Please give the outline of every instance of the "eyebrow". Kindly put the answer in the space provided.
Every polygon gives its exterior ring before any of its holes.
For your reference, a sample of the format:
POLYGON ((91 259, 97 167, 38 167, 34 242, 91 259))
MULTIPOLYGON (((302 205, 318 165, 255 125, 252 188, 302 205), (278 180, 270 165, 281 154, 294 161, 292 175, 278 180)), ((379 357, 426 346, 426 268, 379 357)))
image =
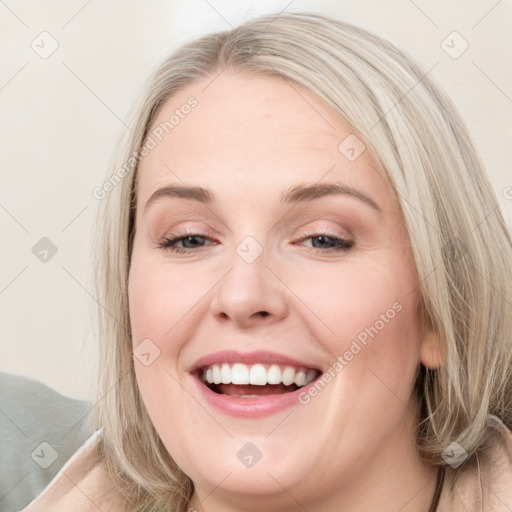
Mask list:
MULTIPOLYGON (((281 202, 288 204, 295 204, 302 202, 311 201, 322 197, 336 195, 346 195, 354 197, 381 213, 382 211, 378 204, 370 197, 358 190, 343 184, 335 183, 326 183, 322 184, 299 184, 285 191, 281 196, 281 202)), ((151 195, 145 205, 144 210, 147 210, 150 205, 156 201, 163 198, 182 198, 192 200, 206 204, 210 204, 215 201, 214 194, 209 190, 202 187, 194 186, 169 185, 158 189, 151 195)))

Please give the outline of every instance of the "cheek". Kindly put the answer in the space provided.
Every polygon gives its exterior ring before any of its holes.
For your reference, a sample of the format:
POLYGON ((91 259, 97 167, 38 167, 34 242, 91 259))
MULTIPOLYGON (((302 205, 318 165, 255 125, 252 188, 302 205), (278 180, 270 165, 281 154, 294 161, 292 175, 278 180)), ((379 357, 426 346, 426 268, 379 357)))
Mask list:
POLYGON ((350 446, 361 446, 361 438, 378 438, 375 434, 376 427, 385 436, 391 437, 403 417, 404 405, 410 401, 412 386, 420 358, 416 282, 415 274, 405 260, 394 264, 386 263, 381 265, 364 263, 340 265, 334 272, 333 267, 297 279, 291 286, 321 321, 309 322, 316 326, 313 338, 319 340, 331 355, 330 360, 336 358, 330 366, 332 378, 327 385, 332 392, 319 397, 328 412, 324 423, 326 429, 332 429, 333 435, 345 424, 344 431, 350 440, 350 446), (337 407, 330 407, 334 396, 337 407))
MULTIPOLYGON (((175 422, 169 415, 169 410, 180 411, 178 415, 192 415, 193 411, 177 409, 181 404, 183 393, 183 386, 178 377, 178 366, 180 353, 187 338, 187 310, 190 310, 191 294, 176 272, 167 272, 155 260, 134 251, 128 285, 130 320, 133 341, 135 374, 142 400, 155 428, 162 439, 166 439, 166 429, 171 422, 176 430, 180 430, 181 422, 175 422), (143 353, 150 353, 149 361, 144 360, 143 353)), ((177 446, 170 446, 174 452, 177 446)))
POLYGON ((313 312, 317 320, 309 324, 316 326, 313 337, 324 342, 332 355, 345 355, 351 366, 360 368, 364 367, 379 368, 387 373, 396 374, 404 365, 413 370, 419 361, 419 325, 417 283, 415 273, 408 260, 395 258, 394 262, 390 261, 376 265, 367 261, 341 263, 337 266, 326 265, 317 267, 314 272, 297 273, 290 286, 308 307, 308 312, 313 312))
POLYGON ((169 330, 172 320, 166 312, 170 313, 168 301, 172 300, 170 294, 166 294, 155 275, 146 275, 140 267, 134 266, 130 273, 129 290, 130 320, 132 331, 134 349, 145 339, 149 338, 159 345, 158 341, 165 330, 166 325, 169 330))
POLYGON ((186 269, 173 267, 158 257, 143 254, 142 250, 140 253, 134 252, 130 273, 129 288, 130 319, 132 328, 134 345, 149 337, 159 346, 160 350, 171 351, 178 345, 171 340, 180 340, 187 332, 187 321, 200 301, 214 285, 215 281, 210 273, 206 273, 196 265, 192 274, 186 269))
POLYGON ((183 306, 183 295, 179 292, 181 288, 178 283, 172 282, 157 263, 135 248, 132 258, 128 286, 130 322, 134 355, 134 365, 136 376, 143 400, 153 420, 160 407, 158 397, 165 396, 170 398, 180 391, 169 374, 175 375, 180 348, 178 333, 183 326, 178 320, 184 315, 183 306))

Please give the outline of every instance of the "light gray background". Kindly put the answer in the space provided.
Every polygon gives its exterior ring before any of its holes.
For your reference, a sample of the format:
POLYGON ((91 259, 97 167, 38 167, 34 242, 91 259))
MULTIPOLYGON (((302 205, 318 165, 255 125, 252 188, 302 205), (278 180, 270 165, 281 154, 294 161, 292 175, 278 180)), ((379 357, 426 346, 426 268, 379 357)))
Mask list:
POLYGON ((510 56, 512 3, 506 0, 458 1, 395 0, 307 1, 296 0, 252 1, 243 0, 123 1, 118 0, 42 1, 0 0, 0 142, 1 148, 0 225, 2 240, 0 259, 0 369, 39 379, 67 396, 94 400, 96 347, 88 312, 93 303, 88 280, 92 223, 97 201, 91 194, 94 187, 102 184, 111 152, 124 126, 125 118, 144 81, 153 67, 180 43, 208 31, 228 29, 259 13, 309 10, 325 13, 374 31, 414 56, 438 83, 446 89, 464 116, 484 161, 509 227, 512 228, 512 151, 512 61, 510 56), (469 43, 469 48, 455 60, 440 45, 455 30, 469 43), (57 254, 44 264, 32 252, 32 248, 42 237, 48 237, 58 248, 57 254), (45 60, 30 45, 49 47, 38 35, 45 30, 58 42, 58 49, 45 60))

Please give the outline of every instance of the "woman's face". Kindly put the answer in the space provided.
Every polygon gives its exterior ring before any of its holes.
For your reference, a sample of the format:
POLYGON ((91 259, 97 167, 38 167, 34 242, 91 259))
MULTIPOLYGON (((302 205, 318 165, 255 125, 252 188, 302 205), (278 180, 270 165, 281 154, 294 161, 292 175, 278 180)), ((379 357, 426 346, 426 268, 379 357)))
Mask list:
POLYGON ((129 279, 130 312, 137 380, 146 409, 167 450, 193 482, 206 510, 216 510, 215 503, 241 510, 249 497, 252 511, 265 502, 278 510, 327 501, 343 491, 344 500, 383 471, 396 476, 418 472, 413 430, 418 415, 412 385, 425 348, 420 327, 418 284, 407 236, 386 181, 373 158, 353 136, 351 126, 312 93, 277 78, 238 74, 228 70, 209 80, 188 87, 165 103, 149 132, 157 144, 141 162, 137 196, 136 230, 129 279), (191 108, 183 108, 191 96, 198 102, 191 108))

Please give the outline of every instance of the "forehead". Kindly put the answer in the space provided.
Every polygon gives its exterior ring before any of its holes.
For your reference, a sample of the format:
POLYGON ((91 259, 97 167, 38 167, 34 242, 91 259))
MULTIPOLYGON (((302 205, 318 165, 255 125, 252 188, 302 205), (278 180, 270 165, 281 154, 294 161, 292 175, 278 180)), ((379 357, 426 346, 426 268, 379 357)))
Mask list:
POLYGON ((153 137, 157 144, 141 162, 138 190, 138 198, 147 198, 155 188, 168 184, 183 182, 217 190, 240 190, 269 192, 274 188, 277 197, 281 190, 297 182, 315 183, 324 178, 373 191, 380 195, 389 194, 381 172, 368 151, 364 151, 357 159, 350 161, 338 147, 355 131, 345 119, 312 93, 296 84, 277 77, 251 75, 225 70, 221 74, 190 85, 166 101, 149 130, 149 135, 160 128, 160 139, 153 137), (183 107, 190 102, 191 97, 197 103, 193 108, 183 107))

